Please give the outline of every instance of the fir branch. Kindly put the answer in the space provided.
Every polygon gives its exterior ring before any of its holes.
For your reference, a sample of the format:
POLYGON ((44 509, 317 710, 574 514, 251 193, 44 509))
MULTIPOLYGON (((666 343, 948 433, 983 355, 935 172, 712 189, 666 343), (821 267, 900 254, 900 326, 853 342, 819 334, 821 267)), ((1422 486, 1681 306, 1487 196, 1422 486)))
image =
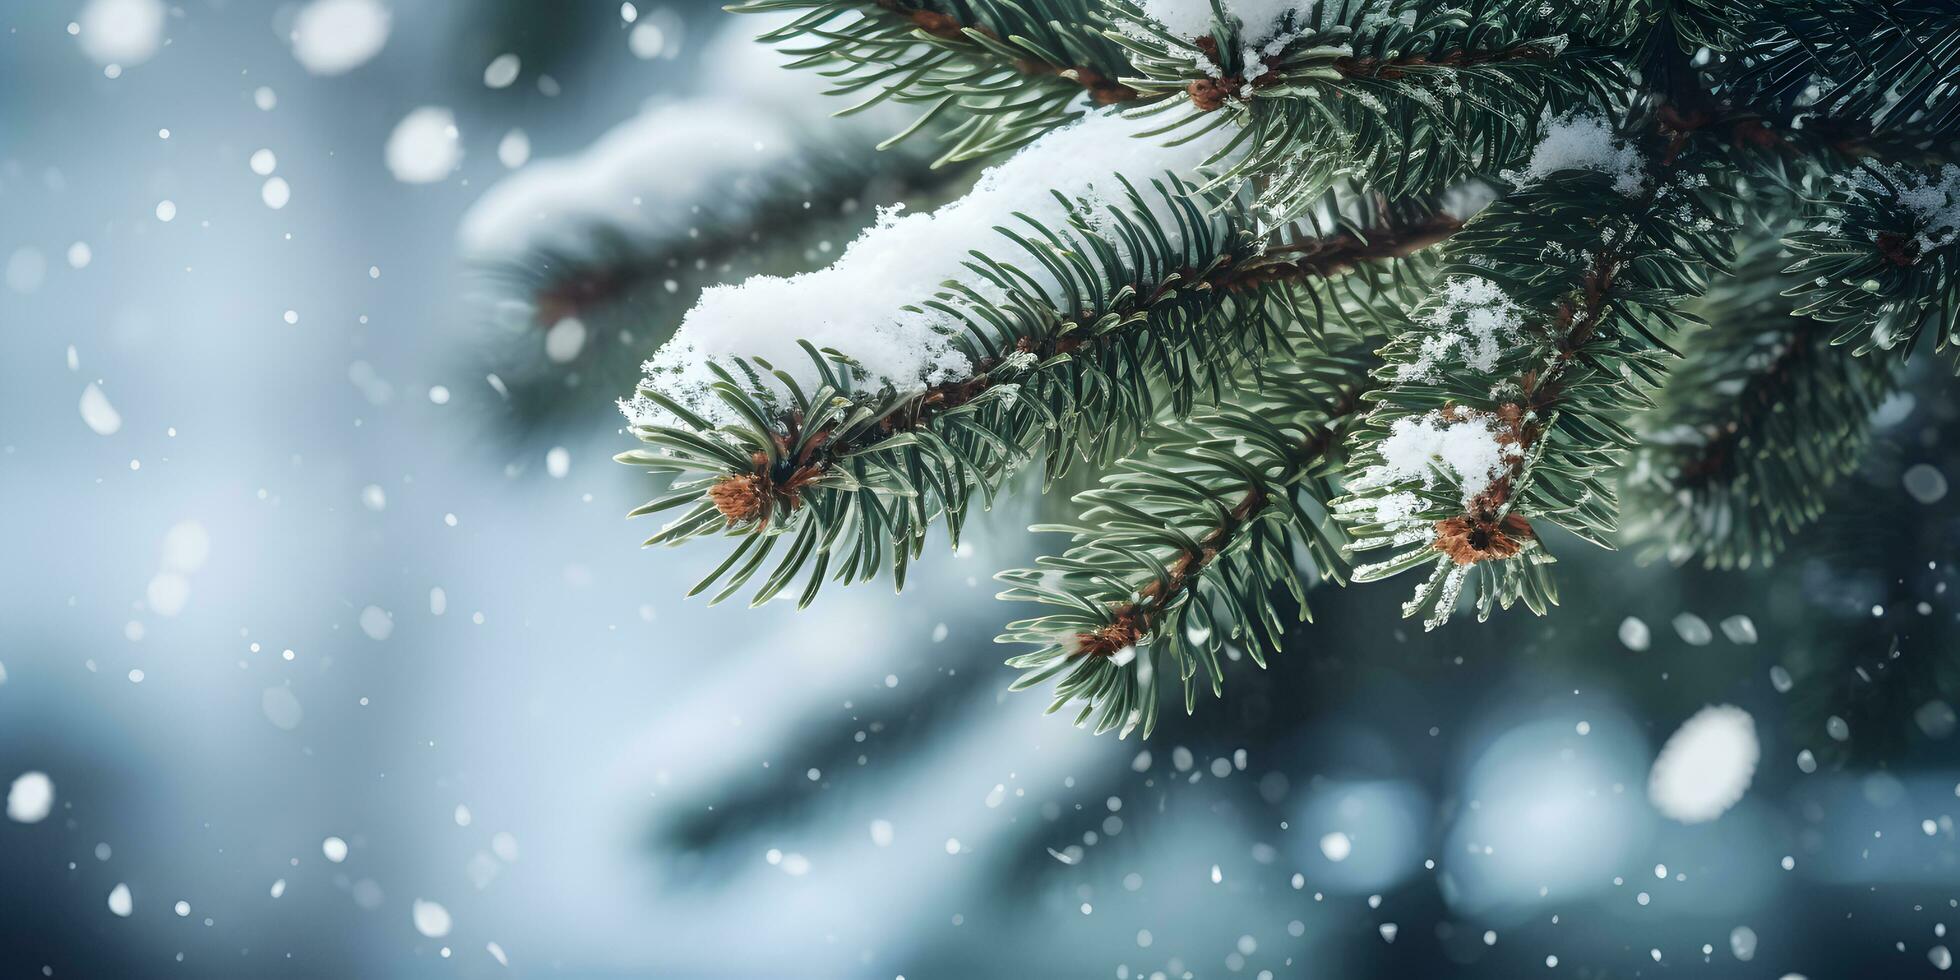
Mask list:
POLYGON ((1737 53, 1740 69, 1732 84, 1739 102, 1784 117, 1818 116, 1857 121, 1879 134, 1906 124, 1940 136, 1960 133, 1960 92, 1950 83, 1960 66, 1960 19, 1951 4, 1934 0, 1761 0, 1746 23, 1746 40, 1737 53))
MULTIPOLYGON (((799 542, 756 598, 760 602, 782 588, 801 561, 849 546, 853 551, 836 578, 866 581, 880 570, 885 542, 895 542, 890 561, 898 585, 933 524, 944 521, 956 546, 963 517, 975 492, 990 500, 1015 467, 1038 456, 1051 482, 1079 458, 1107 461, 1131 447, 1137 434, 1161 413, 1180 418, 1229 389, 1236 366, 1289 346, 1288 324, 1315 324, 1331 303, 1351 318, 1353 307, 1313 289, 1309 277, 1341 275, 1386 246, 1351 225, 1329 236, 1312 265, 1267 263, 1244 206, 1213 198, 1208 219, 1187 204, 1189 227, 1206 230, 1179 255, 1152 255, 1132 264, 1095 245, 1089 222, 1105 219, 1075 210, 1071 229, 1013 236, 1030 263, 1083 263, 1086 256, 1103 256, 1101 266, 1082 265, 1076 276, 1108 299, 1072 311, 1024 294, 1014 309, 975 309, 963 315, 974 374, 905 394, 855 392, 845 355, 808 349, 826 377, 822 389, 780 407, 740 375, 768 376, 770 364, 739 365, 716 390, 749 423, 717 428, 653 388, 641 393, 680 418, 682 426, 635 425, 635 435, 661 449, 622 454, 621 460, 685 478, 637 513, 689 508, 648 544, 671 543, 720 531, 745 539, 737 553, 795 530, 799 542)), ((1136 244, 1164 239, 1139 194, 1121 219, 1137 226, 1136 244)), ((1011 265, 982 257, 971 268, 1017 289, 1011 265)), ((761 567, 725 565, 695 590, 734 570, 723 599, 761 567)), ((1411 248, 1418 232, 1395 226, 1379 237, 1411 248)), ((937 300, 951 310, 977 297, 951 289, 937 300)), ((1173 181, 1156 188, 1167 202, 1194 191, 1173 181)), ((1436 219, 1414 218, 1424 239, 1439 234, 1436 219)), ((813 598, 822 563, 803 594, 813 598)))
MULTIPOLYGON (((1703 289, 1707 266, 1722 263, 1726 247, 1711 234, 1718 226, 1698 178, 1683 176, 1680 157, 1648 172, 1631 146, 1606 147, 1577 120, 1551 138, 1589 147, 1590 157, 1547 151, 1545 158, 1576 169, 1518 175, 1527 185, 1480 214, 1452 241, 1446 291, 1414 318, 1426 328, 1408 332, 1384 349, 1386 386, 1354 451, 1350 494, 1335 505, 1352 527, 1354 551, 1393 546, 1392 558, 1356 569, 1357 581, 1375 580, 1427 564, 1433 571, 1403 611, 1427 614, 1426 629, 1446 622, 1461 588, 1475 578, 1479 619, 1519 601, 1539 613, 1556 601, 1535 519, 1605 546, 1615 528, 1617 504, 1611 478, 1633 438, 1621 422, 1648 404, 1646 390, 1659 381, 1671 338, 1686 320, 1678 301, 1703 289)), ((1660 141, 1646 128, 1645 147, 1660 141)))
POLYGON ((1010 624, 998 641, 1038 647, 1007 662, 1025 672, 1013 687, 1019 690, 1059 677, 1050 711, 1081 699, 1078 725, 1095 716, 1097 732, 1141 727, 1146 737, 1158 720, 1160 677, 1175 675, 1188 713, 1194 708, 1201 673, 1215 696, 1223 689, 1220 655, 1229 639, 1261 666, 1279 649, 1284 629, 1272 599, 1281 590, 1290 593, 1303 621, 1311 577, 1343 578, 1336 535, 1314 516, 1332 492, 1328 479, 1338 468, 1338 447, 1374 381, 1366 342, 1347 336, 1327 350, 1263 367, 1248 390, 1217 411, 1163 427, 1154 434, 1150 451, 1123 461, 1096 488, 1078 495, 1079 523, 1035 528, 1071 534, 1072 545, 1065 555, 1041 559, 1035 568, 1000 573, 1004 599, 1044 603, 1060 611, 1010 624), (1315 573, 1298 565, 1302 549, 1315 573))
POLYGON ((1246 270, 1233 285, 1238 289, 1266 282, 1335 277, 1351 272, 1366 263, 1408 257, 1446 241, 1462 227, 1462 220, 1446 212, 1438 211, 1402 222, 1386 221, 1369 230, 1346 230, 1323 236, 1310 236, 1299 241, 1273 245, 1265 251, 1263 261, 1246 270))
POLYGON ((1739 568, 1771 563, 1795 536, 1820 517, 1837 481, 1858 468, 1871 437, 1870 416, 1896 379, 1892 363, 1883 359, 1845 357, 1830 347, 1831 325, 1792 314, 1793 303, 1777 294, 1789 282, 1778 275, 1777 243, 1771 239, 1748 248, 1733 274, 1708 293, 1696 312, 1711 327, 1701 332, 1661 393, 1659 408, 1642 421, 1642 444, 1626 477, 1630 521, 1626 538, 1642 545, 1642 557, 1664 556, 1677 565, 1697 558, 1708 567, 1739 568))
POLYGON ((1260 204, 1281 219, 1295 215, 1338 176, 1350 173, 1384 194, 1397 197, 1430 194, 1510 163, 1537 141, 1541 119, 1589 101, 1611 102, 1628 84, 1610 50, 1633 22, 1624 5, 1554 8, 1538 3, 1486 3, 1469 10, 1403 0, 1391 4, 1331 3, 1290 12, 1269 26, 1214 19, 1210 35, 1186 38, 1155 22, 1134 0, 1109 0, 1139 76, 1124 80, 1145 94, 1168 98, 1136 112, 1167 113, 1164 132, 1242 126, 1243 157, 1222 179, 1258 176, 1265 184, 1260 204))
MULTIPOLYGON (((481 287, 474 298, 489 342, 471 348, 472 359, 498 381, 518 420, 528 425, 590 408, 632 383, 639 345, 659 342, 707 286, 752 275, 800 273, 823 259, 822 243, 850 240, 877 216, 873 203, 890 194, 926 200, 945 195, 971 177, 965 168, 929 169, 923 153, 874 153, 865 120, 819 130, 807 128, 807 114, 825 112, 835 103, 812 91, 780 94, 780 87, 752 84, 751 88, 682 100, 646 111, 612 128, 580 154, 532 163, 494 184, 472 206, 459 225, 459 252, 481 287)), ((703 57, 739 64, 748 58, 773 71, 772 56, 744 38, 716 37, 703 57)))
MULTIPOLYGON (((1111 105, 1138 100, 1141 96, 1135 89, 1114 80, 1095 67, 1084 64, 1062 64, 1049 60, 1045 53, 1028 50, 1015 51, 1011 64, 1014 69, 1024 75, 1035 77, 1055 77, 1081 86, 1097 105, 1111 105)), ((951 14, 910 3, 905 0, 875 0, 877 7, 909 20, 916 28, 937 39, 950 42, 969 42, 969 31, 991 43, 986 47, 996 51, 1005 43, 996 31, 986 26, 963 23, 951 14)))
MULTIPOLYGON (((1837 177, 1824 197, 1823 220, 1786 238, 1786 244, 1798 258, 1784 271, 1795 280, 1789 292, 1803 299, 1795 313, 1841 325, 1832 343, 1850 345, 1853 354, 1862 356, 1875 351, 1897 351, 1901 362, 1910 357, 1922 336, 1930 332, 1935 353, 1960 347, 1960 212, 1960 166, 1949 164, 1935 172, 1867 162, 1837 177)), ((1960 358, 1955 358, 1955 372, 1960 374, 1960 358)))
POLYGON ((917 121, 887 141, 888 145, 914 133, 927 121, 949 114, 955 116, 938 138, 948 145, 935 165, 990 156, 1018 147, 1082 115, 1085 103, 1100 106, 1133 103, 1143 95, 1117 79, 1129 69, 1118 48, 1101 35, 1107 21, 1098 3, 1084 0, 744 0, 727 8, 740 13, 793 12, 795 19, 760 36, 797 58, 792 67, 817 69, 834 81, 832 92, 865 97, 850 113, 886 101, 925 106, 917 121))

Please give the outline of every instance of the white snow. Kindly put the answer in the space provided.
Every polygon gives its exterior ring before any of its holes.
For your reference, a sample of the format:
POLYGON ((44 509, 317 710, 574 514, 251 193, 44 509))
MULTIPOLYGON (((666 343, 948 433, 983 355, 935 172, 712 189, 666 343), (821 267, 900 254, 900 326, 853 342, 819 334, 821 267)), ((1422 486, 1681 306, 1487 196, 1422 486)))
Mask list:
POLYGON ((260 148, 251 155, 248 162, 250 169, 259 176, 270 176, 277 167, 277 156, 268 148, 260 148))
POLYGON ((500 162, 508 168, 515 169, 524 165, 530 159, 531 147, 528 135, 520 128, 512 128, 500 139, 497 149, 497 155, 500 162))
POLYGON ((394 627, 392 615, 386 611, 374 605, 367 605, 359 615, 359 624, 363 632, 370 638, 377 641, 386 640, 391 634, 394 627))
POLYGON ((290 201, 291 194, 290 187, 287 181, 280 177, 275 176, 266 180, 262 186, 261 193, 262 202, 269 208, 276 210, 281 209, 290 201))
POLYGON ((1649 801, 1664 815, 1687 825, 1716 819, 1740 801, 1752 781, 1761 753, 1753 718, 1744 710, 1731 705, 1707 706, 1683 723, 1664 745, 1651 768, 1648 790, 1649 801))
POLYGON ((295 57, 310 74, 326 76, 343 74, 369 61, 384 47, 390 31, 391 13, 379 0, 314 0, 299 11, 293 22, 290 39, 295 57))
POLYGON ((449 109, 437 106, 422 106, 411 111, 396 125, 386 143, 385 156, 388 167, 397 180, 407 183, 430 183, 444 180, 459 164, 462 154, 458 129, 453 114, 449 109))
POLYGON ((1730 947, 1732 955, 1738 960, 1746 962, 1753 959, 1757 950, 1758 938, 1755 932, 1747 926, 1737 926, 1730 933, 1730 947))
POLYGON ((107 897, 107 905, 112 914, 126 918, 133 913, 133 902, 131 894, 126 883, 117 883, 107 897))
POLYGON ((1618 628, 1617 635, 1622 644, 1632 651, 1639 652, 1647 650, 1651 643, 1651 629, 1644 621, 1636 617, 1629 616, 1624 619, 1618 628))
POLYGON ((336 836, 329 836, 322 841, 322 851, 327 860, 333 863, 340 863, 346 860, 349 851, 347 843, 343 839, 336 836))
POLYGON ((638 59, 649 60, 660 56, 665 46, 665 34, 657 25, 650 21, 635 24, 629 33, 628 44, 630 52, 638 59))
POLYGON ((562 446, 555 446, 547 451, 545 461, 548 475, 555 479, 562 479, 569 473, 570 455, 567 449, 562 446))
POLYGON ((79 270, 88 266, 92 260, 92 249, 86 241, 77 241, 71 244, 66 254, 68 262, 71 268, 79 270))
POLYGON ((8 818, 26 824, 37 823, 45 819, 52 810, 55 797, 53 782, 46 773, 38 771, 28 771, 17 777, 9 787, 6 804, 8 818))
POLYGON ((557 321, 544 335, 544 348, 547 359, 554 363, 566 363, 575 359, 583 349, 588 336, 588 331, 582 320, 575 317, 566 317, 557 321))
POLYGON ((412 917, 415 928, 422 935, 429 938, 440 938, 445 936, 451 931, 452 921, 449 911, 437 902, 416 898, 412 904, 412 917))
MULTIPOLYGON (((638 237, 679 232, 701 220, 690 213, 694 203, 741 195, 790 162, 795 145, 792 128, 769 113, 740 103, 707 101, 676 104, 651 110, 614 128, 577 156, 538 161, 494 186, 471 207, 460 224, 459 239, 464 254, 475 261, 513 260, 537 250, 585 251, 591 229, 598 224, 638 237)), ((520 156, 529 156, 528 139, 520 156)), ((515 166, 500 150, 504 164, 515 166)))
POLYGON ((77 39, 85 55, 98 64, 128 66, 147 61, 161 46, 166 9, 161 0, 91 0, 82 10, 77 22, 80 28, 77 39))
MULTIPOLYGON (((1517 457, 1517 446, 1500 443, 1501 430, 1495 419, 1460 408, 1458 417, 1451 419, 1442 410, 1396 419, 1378 447, 1383 462, 1368 467, 1352 484, 1357 490, 1417 482, 1428 488, 1444 477, 1457 488, 1466 507, 1507 471, 1510 461, 1517 457)), ((1392 520, 1407 516, 1400 495, 1387 495, 1377 506, 1377 520, 1392 520)))
POLYGON ((1505 180, 1521 187, 1560 171, 1569 170, 1592 170, 1615 177, 1614 190, 1630 197, 1639 194, 1645 185, 1645 162, 1639 151, 1618 137, 1607 120, 1601 116, 1575 111, 1552 121, 1523 171, 1507 171, 1502 175, 1505 180))
POLYGON ((1694 613, 1685 611, 1673 617, 1672 624, 1678 636, 1685 642, 1693 646, 1707 645, 1713 639, 1713 632, 1704 619, 1694 613))
MULTIPOLYGON (((999 226, 1029 227, 1016 216, 1025 214, 1052 230, 1066 228, 1066 213, 1051 191, 1083 202, 1093 216, 1128 204, 1119 175, 1134 184, 1173 240, 1179 227, 1150 185, 1168 172, 1192 179, 1200 165, 1220 149, 1229 135, 1223 128, 1174 148, 1136 134, 1161 122, 1133 121, 1107 110, 1050 133, 984 174, 968 195, 929 214, 902 215, 892 208, 826 269, 791 277, 755 276, 742 284, 709 288, 670 341, 645 365, 647 383, 716 422, 731 418, 710 392, 710 361, 739 356, 764 358, 795 379, 807 394, 819 386, 819 375, 796 341, 836 349, 859 361, 862 388, 908 392, 971 375, 973 366, 953 342, 960 325, 948 314, 915 306, 931 300, 948 280, 959 280, 988 302, 1005 301, 1003 291, 964 268, 972 249, 1016 262, 1041 292, 1059 296, 1059 285, 1042 264, 1025 260, 1017 247, 993 230, 999 226)), ((637 396, 620 407, 635 424, 657 421, 665 414, 637 396)))
POLYGON ((1960 166, 1946 164, 1932 177, 1904 165, 1876 165, 1883 175, 1884 181, 1863 167, 1834 178, 1836 183, 1880 201, 1892 200, 1909 213, 1918 229, 1914 240, 1922 252, 1949 244, 1960 237, 1960 166), (1887 187, 1885 181, 1890 181, 1896 191, 1887 187))
POLYGON ((1497 284, 1482 276, 1453 276, 1443 284, 1443 301, 1420 317, 1420 322, 1434 330, 1423 338, 1417 359, 1397 366, 1397 382, 1441 380, 1443 362, 1454 351, 1454 359, 1475 372, 1493 372, 1504 349, 1503 342, 1516 340, 1524 313, 1497 284))
POLYGON ((1758 632, 1752 619, 1746 615, 1738 614, 1727 617, 1720 621, 1719 626, 1725 637, 1732 643, 1740 645, 1747 645, 1756 643, 1758 639, 1758 632))
POLYGON ((112 435, 121 429, 122 417, 97 385, 91 382, 85 388, 79 403, 80 415, 87 426, 98 435, 112 435))
POLYGON ((1325 834, 1319 839, 1319 848, 1324 856, 1331 862, 1339 863, 1347 859, 1352 851, 1352 841, 1346 833, 1336 831, 1325 834))
POLYGON ((518 55, 510 52, 495 57, 486 67, 483 76, 484 85, 492 89, 503 89, 514 83, 521 70, 521 61, 518 55))

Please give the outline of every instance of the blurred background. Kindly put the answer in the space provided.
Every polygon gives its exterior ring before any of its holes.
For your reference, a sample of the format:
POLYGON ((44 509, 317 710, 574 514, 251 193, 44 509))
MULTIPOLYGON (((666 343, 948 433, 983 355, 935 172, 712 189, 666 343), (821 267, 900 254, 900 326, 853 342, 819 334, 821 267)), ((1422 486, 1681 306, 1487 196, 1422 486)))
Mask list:
POLYGON ((1128 742, 1075 730, 1035 692, 1010 696, 991 576, 1043 547, 1020 531, 1045 505, 1025 498, 920 566, 903 598, 879 586, 830 590, 808 613, 681 600, 716 550, 640 551, 654 524, 622 519, 653 487, 609 456, 632 446, 611 403, 704 284, 820 265, 883 207, 955 196, 973 172, 931 169, 929 140, 871 153, 906 117, 887 109, 833 122, 815 76, 777 71, 752 21, 703 5, 501 0, 0 0, 0 518, 10 559, 0 566, 0 973, 6 976, 1361 977, 1933 976, 1948 969, 1960 910, 1954 570, 1954 401, 1935 365, 1880 410, 1881 449, 1839 493, 1864 516, 1827 520, 1772 568, 1720 573, 1644 565, 1561 541, 1563 609, 1424 633, 1396 617, 1404 584, 1315 593, 1314 619, 1270 671, 1236 664, 1224 698, 1128 742), (1649 768, 1684 719, 1724 703, 1751 716, 1761 756, 1741 800, 1714 820, 1683 825, 1649 801, 1649 768))

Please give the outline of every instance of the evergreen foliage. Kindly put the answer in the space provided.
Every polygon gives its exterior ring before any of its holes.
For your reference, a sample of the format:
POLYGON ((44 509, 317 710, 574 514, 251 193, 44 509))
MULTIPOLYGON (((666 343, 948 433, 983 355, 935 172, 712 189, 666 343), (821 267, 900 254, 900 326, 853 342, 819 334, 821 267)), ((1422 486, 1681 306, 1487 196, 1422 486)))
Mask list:
MULTIPOLYGON (((1960 170, 1949 164, 1960 11, 1904 0, 1608 0, 1603 3, 1211 0, 748 0, 732 9, 788 15, 763 36, 861 102, 915 107, 890 140, 937 138, 936 162, 1014 158, 1039 174, 1052 131, 1121 115, 1138 123, 1088 190, 992 216, 961 249, 960 273, 898 305, 956 354, 915 372, 870 367, 871 346, 902 341, 866 325, 857 350, 806 343, 797 366, 739 354, 700 356, 714 380, 706 406, 650 372, 630 413, 643 448, 620 455, 668 481, 639 513, 668 515, 649 545, 723 536, 733 548, 693 592, 813 601, 824 581, 903 580, 938 528, 956 546, 975 505, 1085 469, 1100 480, 1076 496, 1065 552, 1003 575, 1003 597, 1044 607, 1006 629, 1020 688, 1052 683, 1054 704, 1101 731, 1151 730, 1173 677, 1185 709, 1222 688, 1222 660, 1266 662, 1319 583, 1364 583, 1422 570, 1404 612, 1435 629, 1466 603, 1480 620, 1519 603, 1541 615, 1559 602, 1553 552, 1579 542, 1727 569, 1768 562, 1822 514, 1873 439, 1868 416, 1898 381, 1900 357, 1960 342, 1960 288, 1950 257, 1960 232, 1960 170), (1135 181, 1137 153, 1208 139, 1203 163, 1135 181)), ((796 331, 796 308, 770 329, 796 331)))

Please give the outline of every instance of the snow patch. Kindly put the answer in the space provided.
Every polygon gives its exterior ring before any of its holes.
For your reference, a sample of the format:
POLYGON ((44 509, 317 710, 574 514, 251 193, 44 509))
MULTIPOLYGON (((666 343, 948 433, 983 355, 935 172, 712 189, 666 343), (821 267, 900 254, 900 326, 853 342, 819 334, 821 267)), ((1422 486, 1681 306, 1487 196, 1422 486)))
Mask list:
MULTIPOLYGON (((1441 409, 1418 416, 1398 418, 1391 425, 1388 436, 1377 445, 1383 462, 1368 467, 1353 485, 1361 489, 1417 482, 1426 488, 1435 486, 1440 478, 1445 478, 1458 489, 1465 508, 1504 474, 1521 452, 1516 445, 1500 441, 1502 430, 1495 419, 1458 408, 1459 415, 1452 420, 1441 409)), ((1378 507, 1391 505, 1400 495, 1388 495, 1378 507)))
POLYGON ((1440 366, 1454 350, 1456 359, 1473 371, 1486 374, 1494 370, 1503 351, 1502 343, 1516 339, 1525 314, 1495 282, 1480 276, 1453 276, 1443 284, 1443 301, 1418 319, 1435 330, 1422 339, 1416 360, 1397 366, 1397 382, 1441 380, 1440 366))
POLYGON ((1600 116, 1575 111, 1552 121, 1523 171, 1506 171, 1501 175, 1507 182, 1523 187, 1557 172, 1568 170, 1591 170, 1614 177, 1614 190, 1628 196, 1639 195, 1646 184, 1645 162, 1641 153, 1618 136, 1606 119, 1600 116))
MULTIPOLYGON (((593 226, 613 228, 632 238, 679 232, 702 219, 691 214, 693 203, 747 197, 750 190, 790 164, 795 144, 790 126, 767 113, 731 100, 682 103, 651 110, 614 128, 577 156, 539 161, 495 186, 473 205, 460 224, 459 241, 466 256, 481 262, 517 260, 534 251, 585 252, 593 226)), ((529 141, 520 136, 523 149, 499 150, 500 160, 513 168, 529 158, 529 141)), ((740 219, 724 211, 714 218, 740 219)))
POLYGON ((1836 183, 1881 201, 1893 200, 1911 216, 1917 231, 1913 239, 1921 253, 1952 243, 1960 234, 1960 166, 1946 164, 1935 174, 1927 175, 1903 166, 1874 165, 1879 173, 1861 169, 1835 178, 1836 183))
MULTIPOLYGON (((989 303, 1005 302, 1007 293, 965 267, 974 248, 1013 259, 1018 249, 993 230, 999 227, 1027 228, 1020 214, 1053 230, 1067 227, 1068 212, 1055 193, 1081 202, 1091 216, 1129 205, 1122 179, 1137 187, 1177 248, 1178 221, 1150 186, 1168 173, 1190 177, 1230 136, 1223 128, 1173 148, 1137 135, 1160 122, 1130 120, 1107 110, 1050 133, 984 174, 969 195, 928 214, 903 215, 891 208, 828 268, 792 277, 755 276, 744 283, 707 289, 672 339, 645 364, 645 383, 717 423, 734 417, 709 390, 716 379, 708 364, 736 357, 762 357, 795 379, 806 393, 820 387, 820 376, 797 342, 805 339, 819 349, 834 348, 857 360, 864 388, 905 393, 970 376, 975 368, 954 341, 963 328, 955 316, 920 306, 955 279, 989 303)), ((635 425, 664 422, 667 413, 638 396, 621 402, 622 411, 635 425)), ((1051 298, 1064 295, 1059 282, 1041 263, 1021 262, 1034 290, 1051 298)))

